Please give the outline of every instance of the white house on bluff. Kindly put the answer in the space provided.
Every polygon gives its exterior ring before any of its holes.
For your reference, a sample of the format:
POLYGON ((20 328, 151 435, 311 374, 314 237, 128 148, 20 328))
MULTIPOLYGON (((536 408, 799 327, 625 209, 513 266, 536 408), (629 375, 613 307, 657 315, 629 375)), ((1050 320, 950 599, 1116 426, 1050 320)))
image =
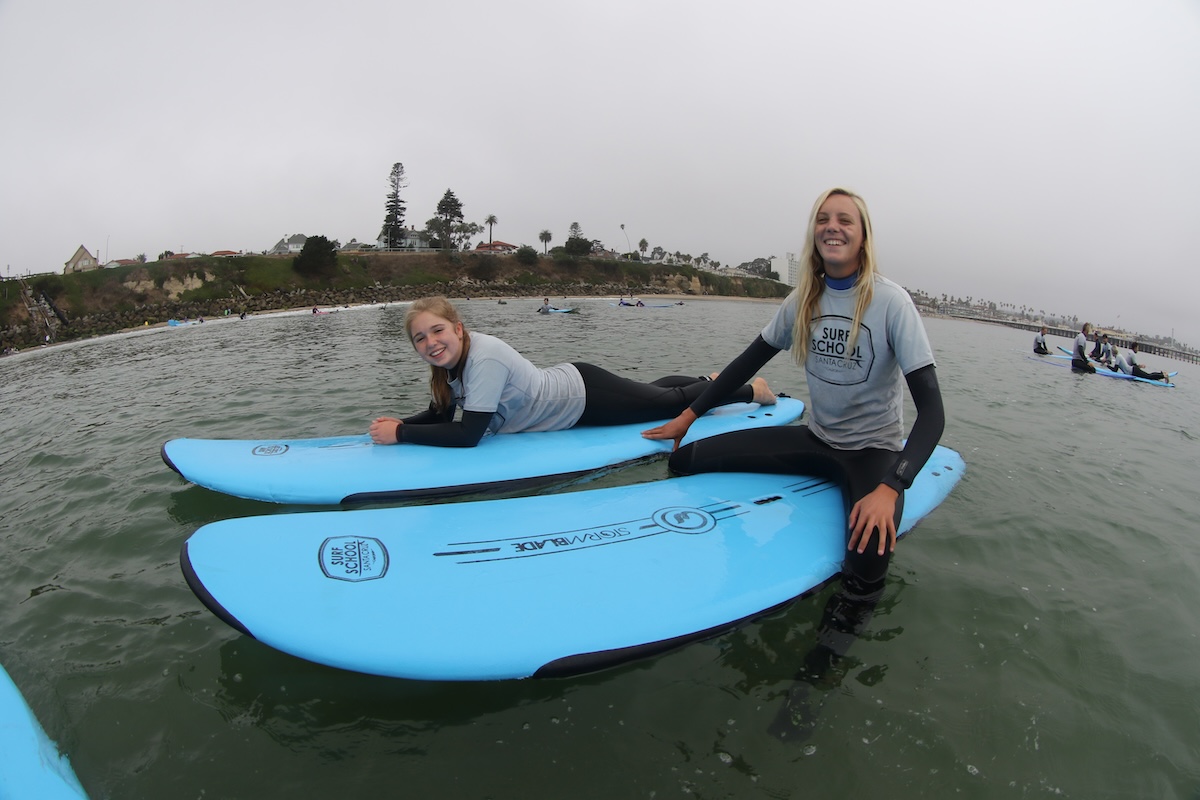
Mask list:
POLYGON ((69 261, 65 262, 64 270, 64 274, 99 269, 101 266, 97 258, 92 255, 85 247, 81 245, 69 261))
POLYGON ((266 253, 270 255, 282 255, 297 254, 301 252, 308 236, 301 234, 296 234, 282 239, 266 253))

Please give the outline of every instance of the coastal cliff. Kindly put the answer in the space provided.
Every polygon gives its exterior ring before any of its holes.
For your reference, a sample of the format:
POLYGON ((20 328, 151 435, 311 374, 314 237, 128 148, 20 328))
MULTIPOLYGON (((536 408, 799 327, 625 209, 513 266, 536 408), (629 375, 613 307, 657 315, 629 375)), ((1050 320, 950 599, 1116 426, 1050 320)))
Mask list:
POLYGON ((452 297, 614 296, 622 294, 670 294, 768 298, 787 296, 789 286, 765 279, 719 275, 689 267, 552 255, 523 260, 515 256, 467 253, 344 253, 321 275, 301 275, 293 269, 293 258, 272 256, 202 257, 132 265, 64 275, 50 274, 3 282, 6 291, 0 292, 0 347, 23 347, 46 340, 62 341, 114 333, 131 328, 164 323, 168 319, 258 312, 276 309, 403 301, 440 293, 452 297))

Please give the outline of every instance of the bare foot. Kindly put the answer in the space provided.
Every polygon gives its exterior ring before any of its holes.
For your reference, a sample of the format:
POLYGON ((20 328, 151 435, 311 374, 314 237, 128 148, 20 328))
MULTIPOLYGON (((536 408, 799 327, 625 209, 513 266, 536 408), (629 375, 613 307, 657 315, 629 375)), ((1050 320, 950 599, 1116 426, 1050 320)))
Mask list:
POLYGON ((761 377, 755 377, 751 383, 753 390, 753 401, 762 405, 774 405, 777 401, 777 397, 770 389, 766 380, 761 377))

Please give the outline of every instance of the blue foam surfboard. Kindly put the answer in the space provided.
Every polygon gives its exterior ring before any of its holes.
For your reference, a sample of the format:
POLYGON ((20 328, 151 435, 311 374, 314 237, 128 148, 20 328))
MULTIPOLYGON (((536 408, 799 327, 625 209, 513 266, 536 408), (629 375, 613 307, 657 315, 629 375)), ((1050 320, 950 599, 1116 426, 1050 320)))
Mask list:
POLYGON ((0 798, 36 798, 40 800, 78 800, 87 796, 74 773, 66 756, 60 754, 56 745, 47 735, 21 693, 2 666, 0 666, 0 798))
MULTIPOLYGON (((811 477, 737 473, 709 473, 636 485, 532 497, 383 509, 294 513, 226 520, 202 526, 183 545, 180 564, 189 585, 210 610, 230 625, 272 647, 310 661, 359 672, 412 679, 477 680, 569 675, 595 670, 711 636, 811 591, 838 574, 845 549, 846 519, 839 487, 811 477)), ((940 445, 906 494, 901 532, 907 531, 945 498, 966 470, 959 454, 940 445)))
MULTIPOLYGON (((1118 370, 1111 370, 1103 366, 1099 362, 1091 361, 1095 369, 1095 374, 1103 376, 1139 382, 1167 388, 1174 388, 1174 383, 1151 380, 1130 374, 1123 373, 1118 370)), ((1055 360, 1046 362, 1058 366, 1065 366, 1071 369, 1071 364, 1066 362, 1073 361, 1074 357, 1069 350, 1061 347, 1057 348, 1066 355, 1050 354, 1050 358, 1055 360)), ((1179 373, 1177 371, 1168 373, 1168 377, 1173 377, 1179 373)))
MULTIPOLYGON (((389 446, 375 445, 367 435, 298 440, 238 440, 174 439, 162 445, 163 461, 188 481, 213 490, 248 499, 297 504, 330 504, 385 501, 450 495, 485 490, 505 490, 563 480, 638 459, 670 453, 672 442, 644 439, 640 432, 661 423, 597 427, 581 427, 557 431, 486 436, 475 449, 447 448, 407 444, 389 446)), ((805 404, 793 398, 781 397, 774 406, 738 403, 717 407, 693 423, 683 443, 738 429, 784 425, 801 417, 805 404)))

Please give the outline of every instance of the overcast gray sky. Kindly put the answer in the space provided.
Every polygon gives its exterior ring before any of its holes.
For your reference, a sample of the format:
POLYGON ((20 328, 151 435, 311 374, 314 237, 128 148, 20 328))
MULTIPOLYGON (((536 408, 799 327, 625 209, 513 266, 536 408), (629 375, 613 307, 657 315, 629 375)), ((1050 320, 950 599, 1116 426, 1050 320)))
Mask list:
POLYGON ((469 222, 496 215, 495 239, 537 246, 542 228, 563 244, 570 223, 617 250, 639 240, 730 264, 799 250, 812 200, 831 185, 863 193, 872 212, 883 273, 911 289, 1024 305, 1199 345, 1200 3, 1194 0, 772 1, 768 2, 506 0, 438 2, 270 0, 111 0, 0 0, 0 265, 7 275, 60 270, 81 243, 105 260, 164 251, 264 250, 291 233, 370 241, 379 233, 392 163, 406 165, 408 222, 422 228, 447 187, 460 198, 469 222))

